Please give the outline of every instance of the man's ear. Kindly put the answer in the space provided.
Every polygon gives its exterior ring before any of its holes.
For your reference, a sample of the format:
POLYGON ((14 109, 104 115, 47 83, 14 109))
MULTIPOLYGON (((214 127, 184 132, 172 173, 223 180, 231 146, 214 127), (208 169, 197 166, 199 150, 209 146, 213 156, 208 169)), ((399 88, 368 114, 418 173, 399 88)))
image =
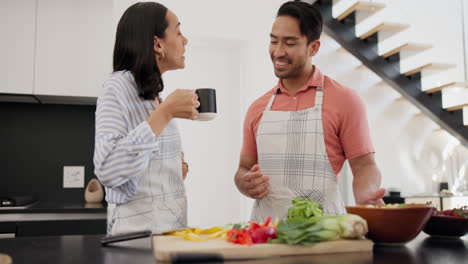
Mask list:
POLYGON ((157 56, 158 57, 162 57, 163 55, 162 56, 163 52, 163 49, 161 39, 160 39, 156 36, 154 36, 154 43, 153 48, 154 52, 157 56))
POLYGON ((320 40, 315 40, 311 42, 308 47, 310 56, 315 56, 319 50, 320 48, 320 44, 321 46, 320 40))

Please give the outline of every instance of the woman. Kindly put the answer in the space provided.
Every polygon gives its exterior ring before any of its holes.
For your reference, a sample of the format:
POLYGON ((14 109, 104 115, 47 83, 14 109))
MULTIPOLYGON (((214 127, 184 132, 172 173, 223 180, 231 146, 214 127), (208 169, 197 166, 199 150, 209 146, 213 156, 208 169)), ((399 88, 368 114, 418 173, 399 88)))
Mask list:
POLYGON ((113 74, 104 84, 97 103, 95 148, 94 157, 95 173, 106 189, 106 199, 109 204, 115 204, 108 227, 108 234, 116 234, 149 229, 155 233, 185 227, 187 223, 187 205, 182 172, 183 162, 179 132, 174 118, 195 119, 198 113, 196 109, 199 105, 198 98, 193 90, 177 90, 169 95, 162 101, 159 96, 164 87, 162 76, 166 71, 184 68, 184 53, 187 40, 180 31, 180 24, 176 15, 161 4, 152 2, 134 4, 126 10, 118 24, 113 59, 113 74))

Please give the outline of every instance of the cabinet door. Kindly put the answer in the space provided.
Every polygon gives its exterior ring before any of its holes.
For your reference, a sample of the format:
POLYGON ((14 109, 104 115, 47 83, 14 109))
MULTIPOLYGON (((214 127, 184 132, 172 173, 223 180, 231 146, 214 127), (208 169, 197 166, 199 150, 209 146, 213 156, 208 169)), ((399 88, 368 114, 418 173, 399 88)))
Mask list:
POLYGON ((35 37, 36 15, 36 0, 0 0, 0 33, 1 37, 0 46, 0 93, 25 94, 32 94, 33 88, 34 58, 35 37))
POLYGON ((34 94, 41 95, 72 96, 81 96, 96 97, 103 82, 111 72, 113 44, 112 13, 112 0, 38 0, 35 76, 34 94))

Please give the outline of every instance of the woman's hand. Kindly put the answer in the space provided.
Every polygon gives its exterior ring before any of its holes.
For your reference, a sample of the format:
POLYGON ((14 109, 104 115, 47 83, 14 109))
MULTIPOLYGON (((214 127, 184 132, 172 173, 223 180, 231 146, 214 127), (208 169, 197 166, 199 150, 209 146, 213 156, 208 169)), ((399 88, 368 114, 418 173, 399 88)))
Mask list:
POLYGON ((185 162, 184 158, 184 154, 182 151, 181 155, 182 165, 182 174, 183 180, 185 180, 188 173, 189 168, 188 167, 188 163, 185 162))
POLYGON ((167 125, 173 118, 178 118, 189 119, 193 120, 196 119, 198 115, 198 111, 196 110, 200 105, 197 94, 192 90, 186 90, 178 89, 170 94, 156 109, 148 118, 147 120, 153 132, 157 136, 159 136, 167 125))
POLYGON ((176 118, 190 119, 192 120, 196 119, 198 115, 198 111, 196 110, 200 105, 197 95, 194 90, 189 90, 177 89, 172 93, 163 101, 159 107, 167 114, 169 119, 176 118))

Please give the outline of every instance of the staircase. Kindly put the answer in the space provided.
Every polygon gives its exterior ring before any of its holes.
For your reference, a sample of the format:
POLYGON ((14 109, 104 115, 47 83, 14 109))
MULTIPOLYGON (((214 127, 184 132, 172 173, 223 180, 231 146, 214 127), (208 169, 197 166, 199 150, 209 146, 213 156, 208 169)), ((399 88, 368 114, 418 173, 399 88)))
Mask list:
POLYGON ((336 3, 333 8, 333 0, 318 0, 313 3, 321 11, 324 21, 324 32, 342 46, 336 50, 340 52, 349 52, 362 63, 358 67, 365 67, 371 70, 384 82, 398 92, 401 96, 396 100, 406 100, 410 102, 423 114, 433 120, 436 124, 456 138, 466 147, 468 147, 468 98, 461 98, 456 105, 443 106, 442 99, 453 86, 462 89, 467 89, 468 84, 463 81, 454 80, 446 81, 427 87, 423 87, 422 80, 433 74, 454 68, 456 65, 439 62, 431 62, 405 69, 400 69, 400 59, 406 59, 419 53, 432 48, 432 45, 423 43, 405 42, 388 50, 378 51, 378 43, 410 27, 409 25, 397 23, 390 21, 382 21, 370 27, 357 31, 356 26, 357 22, 362 20, 385 8, 385 4, 369 1, 341 1, 336 3))

